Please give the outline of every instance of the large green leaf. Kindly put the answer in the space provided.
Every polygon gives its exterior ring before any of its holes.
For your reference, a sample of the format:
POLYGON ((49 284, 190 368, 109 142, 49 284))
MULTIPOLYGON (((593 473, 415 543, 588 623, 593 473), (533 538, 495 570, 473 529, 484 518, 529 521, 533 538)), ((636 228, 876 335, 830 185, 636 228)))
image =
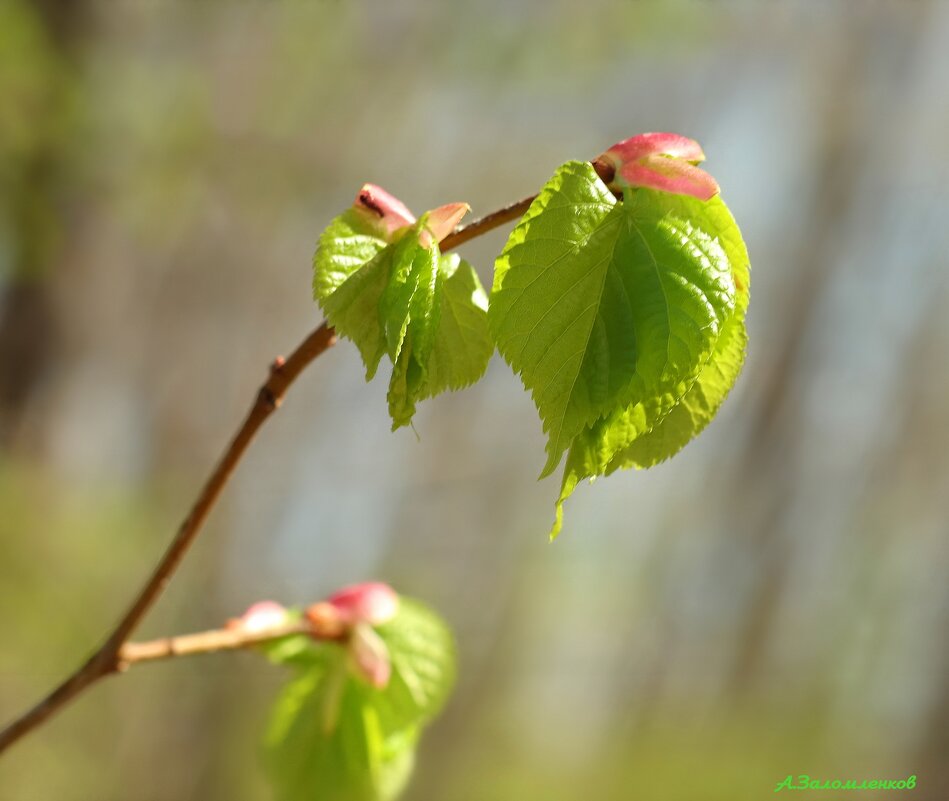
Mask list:
POLYGON ((391 244, 380 238, 378 227, 362 212, 352 208, 332 222, 322 235, 314 259, 314 293, 333 328, 356 343, 367 369, 367 380, 372 378, 383 355, 387 353, 393 366, 387 398, 394 429, 410 423, 418 401, 474 382, 484 373, 493 348, 487 326, 486 299, 473 269, 466 263, 439 253, 437 242, 422 246, 419 235, 426 223, 426 218, 396 234, 391 244))
POLYGON ((549 474, 568 450, 553 536, 561 529, 563 503, 582 478, 607 474, 621 467, 650 465, 675 453, 709 421, 740 370, 748 280, 747 255, 736 225, 719 197, 708 201, 646 189, 629 190, 620 203, 588 165, 570 161, 557 171, 514 231, 497 264, 489 318, 500 351, 531 391, 549 437, 544 475, 549 474))
POLYGON ((393 620, 375 629, 388 649, 393 671, 386 687, 379 689, 364 681, 352 667, 344 645, 333 643, 317 643, 302 635, 286 638, 264 649, 273 661, 294 667, 300 674, 288 684, 276 703, 266 741, 267 760, 279 801, 386 801, 398 795, 411 774, 415 745, 422 728, 439 712, 455 681, 456 660, 453 638, 444 621, 420 603, 400 597, 398 613, 393 620))
POLYGON ((614 409, 675 393, 681 384, 693 381, 711 352, 722 325, 734 306, 734 288, 716 243, 699 237, 687 221, 662 213, 649 203, 619 203, 587 163, 569 162, 556 171, 513 232, 497 262, 489 319, 499 350, 532 393, 548 435, 548 460, 541 475, 552 473, 570 444, 583 430, 614 409))
POLYGON ((583 478, 610 474, 618 469, 634 467, 647 468, 673 456, 707 426, 718 410, 737 378, 743 364, 746 341, 744 318, 749 298, 749 262, 747 252, 736 224, 720 196, 705 202, 683 195, 637 190, 626 199, 634 203, 648 202, 662 213, 691 221, 698 231, 712 231, 728 262, 735 287, 735 308, 725 322, 712 354, 696 378, 676 400, 666 397, 620 409, 597 421, 576 438, 568 454, 552 534, 556 535, 562 525, 562 505, 583 478))
POLYGON ((618 469, 632 467, 647 468, 667 459, 676 454, 710 423, 737 379, 743 364, 747 339, 743 318, 737 312, 726 323, 712 357, 703 369, 698 378, 677 404, 657 424, 614 455, 604 471, 607 475, 618 469))
POLYGON ((608 475, 622 468, 647 468, 673 456, 705 428, 715 415, 737 378, 743 363, 746 337, 743 319, 735 313, 726 323, 712 356, 688 391, 669 409, 658 404, 638 404, 601 420, 578 436, 570 450, 566 463, 551 536, 556 536, 562 525, 562 506, 582 479, 599 475, 608 475))
POLYGON ((635 438, 630 438, 627 446, 617 451, 604 470, 607 475, 621 468, 633 467, 646 468, 673 456, 709 424, 737 379, 743 363, 747 338, 744 321, 749 299, 749 260, 745 246, 734 220, 721 198, 716 196, 705 202, 687 196, 653 192, 652 202, 667 213, 689 220, 701 230, 714 233, 727 258, 736 292, 735 307, 725 323, 712 354, 695 381, 675 406, 647 431, 635 438))

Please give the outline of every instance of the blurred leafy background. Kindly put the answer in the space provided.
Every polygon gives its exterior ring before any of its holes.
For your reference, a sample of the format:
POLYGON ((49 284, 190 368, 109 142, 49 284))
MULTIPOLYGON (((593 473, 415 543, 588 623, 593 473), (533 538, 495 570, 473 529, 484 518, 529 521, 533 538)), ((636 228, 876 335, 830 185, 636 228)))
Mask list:
MULTIPOLYGON (((380 578, 438 608, 456 628, 461 650, 461 684, 448 710, 425 739, 407 799, 625 799, 703 801, 764 798, 787 774, 860 779, 919 777, 918 801, 949 798, 949 314, 949 159, 949 4, 935 0, 771 2, 500 0, 481 2, 1 0, 0 18, 0 718, 12 717, 72 669, 106 632, 154 562, 277 352, 288 350, 319 321, 310 293, 310 260, 317 233, 366 180, 384 185, 417 210, 466 199, 477 215, 536 190, 562 160, 591 157, 631 133, 668 129, 700 139, 750 247, 753 269, 749 364, 718 420, 676 460, 647 472, 620 474, 577 492, 558 543, 545 543, 557 481, 537 482, 544 440, 529 398, 498 358, 479 386, 423 404, 413 432, 389 433, 383 376, 366 388, 353 346, 342 342, 305 375, 253 449, 196 549, 140 633, 142 637, 213 627, 260 597, 304 604, 352 580, 380 578)), ((124 799, 267 799, 257 749, 269 699, 282 676, 246 653, 142 667, 96 688, 0 760, 1 801, 124 799)), ((505 232, 464 248, 487 284, 505 232)))

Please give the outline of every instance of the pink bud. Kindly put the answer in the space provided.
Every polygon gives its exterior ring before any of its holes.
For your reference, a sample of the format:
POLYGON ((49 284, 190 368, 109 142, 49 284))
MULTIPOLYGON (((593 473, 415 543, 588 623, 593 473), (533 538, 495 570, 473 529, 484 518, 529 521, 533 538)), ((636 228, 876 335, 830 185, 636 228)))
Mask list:
POLYGON ((357 672, 371 684, 380 689, 387 687, 391 674, 391 662, 388 649, 385 643, 372 627, 366 623, 358 623, 354 626, 348 645, 353 664, 357 672))
POLYGON ((312 636, 318 639, 334 639, 342 636, 347 628, 347 624, 342 618, 336 607, 326 601, 313 604, 306 609, 304 615, 311 628, 312 636))
POLYGON ((678 194, 686 194, 705 201, 719 193, 720 189, 714 178, 703 170, 686 161, 662 156, 647 156, 637 162, 624 165, 620 171, 620 176, 631 186, 642 186, 678 194))
POLYGON ((372 184, 365 184, 357 195, 354 206, 373 216, 379 222, 384 233, 384 238, 388 241, 397 230, 415 223, 417 219, 402 202, 380 187, 372 184))
POLYGON ((704 201, 709 199, 720 191, 717 183, 713 177, 694 165, 704 160, 705 156, 699 144, 693 140, 673 133, 648 133, 635 136, 618 143, 610 148, 595 161, 612 169, 614 176, 611 182, 619 186, 645 187, 678 194, 686 194, 704 201))
POLYGON ((276 628, 287 622, 288 612, 282 605, 272 601, 260 601, 250 606, 240 618, 228 621, 227 628, 232 630, 239 629, 249 633, 254 633, 276 628))
MULTIPOLYGON (((415 223, 417 219, 403 203, 380 187, 372 184, 365 184, 358 194, 353 206, 368 215, 379 227, 380 236, 388 242, 392 241, 396 232, 415 223)), ((431 248, 433 241, 438 242, 454 230, 460 220, 471 208, 465 203, 451 203, 428 212, 425 227, 420 233, 419 240, 421 245, 426 248, 431 248)))
POLYGON ((371 625, 380 625, 392 619, 398 611, 398 595, 387 584, 376 582, 368 582, 346 587, 331 595, 327 600, 337 611, 341 619, 348 624, 367 623, 371 625))
POLYGON ((427 248, 431 246, 432 238, 438 243, 452 232, 461 220, 470 209, 468 203, 453 203, 444 205, 429 212, 426 219, 425 228, 420 235, 420 243, 427 248))
POLYGON ((700 146, 696 141, 680 135, 671 133, 646 133, 631 137, 616 144, 607 150, 604 156, 612 158, 618 169, 622 163, 638 160, 644 156, 661 155, 683 159, 694 164, 705 160, 705 155, 700 146))

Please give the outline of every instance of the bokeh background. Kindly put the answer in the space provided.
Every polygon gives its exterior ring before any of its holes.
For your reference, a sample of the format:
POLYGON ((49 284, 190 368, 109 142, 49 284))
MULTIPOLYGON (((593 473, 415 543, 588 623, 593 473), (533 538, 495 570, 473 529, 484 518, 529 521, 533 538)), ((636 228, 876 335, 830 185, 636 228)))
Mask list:
MULTIPOLYGON (((257 441, 188 561, 138 634, 147 637, 213 627, 261 597, 306 604, 351 581, 377 577, 436 606, 457 630, 461 680, 450 707, 425 738, 407 799, 711 801, 766 798, 788 774, 847 780, 919 778, 916 801, 949 799, 949 158, 949 4, 937 0, 772 2, 500 0, 481 2, 2 0, 0 25, 0 718, 13 717, 64 676, 99 642, 158 557, 277 353, 289 351, 320 319, 309 293, 311 252, 321 228, 369 180, 389 188, 416 210, 467 199, 478 215, 536 190, 562 160, 591 157, 631 133, 668 129, 700 139, 748 242, 753 268, 749 363, 718 419, 674 461, 583 486, 568 504, 565 532, 553 546, 545 542, 558 480, 536 481, 545 442, 528 394, 497 356, 480 385, 422 405, 413 431, 388 432, 384 375, 366 387, 356 350, 344 341, 306 373, 257 441)), ((1 801, 268 799, 257 750, 269 700, 283 677, 253 655, 239 653, 143 667, 98 686, 0 760, 1 801)), ((463 248, 487 284, 506 229, 463 248)))

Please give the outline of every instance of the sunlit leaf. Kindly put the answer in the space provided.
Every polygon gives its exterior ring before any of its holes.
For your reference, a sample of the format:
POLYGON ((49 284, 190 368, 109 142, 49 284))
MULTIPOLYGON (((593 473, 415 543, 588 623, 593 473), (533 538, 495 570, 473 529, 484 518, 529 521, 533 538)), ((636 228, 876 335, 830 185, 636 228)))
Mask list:
POLYGON ((708 201, 649 189, 627 189, 623 202, 617 199, 587 163, 568 162, 555 173, 511 235, 496 265, 489 320, 499 350, 531 392, 548 436, 548 460, 541 475, 548 475, 568 452, 553 534, 560 529, 562 505, 580 479, 608 473, 620 467, 652 464, 672 454, 706 424, 724 396, 718 385, 732 383, 742 360, 732 352, 744 349, 743 317, 747 299, 747 256, 735 223, 718 196, 708 201), (686 396, 691 400, 664 430, 661 425, 686 396), (655 428, 656 434, 636 448, 632 445, 655 428), (720 337, 731 327, 727 344, 719 345, 720 337))
MULTIPOLYGON (((375 373, 383 355, 387 354, 393 366, 387 398, 394 429, 411 423, 417 402, 446 390, 461 388, 477 380, 485 370, 493 348, 487 328, 486 297, 471 266, 455 257, 442 256, 429 228, 428 216, 394 234, 392 242, 387 242, 378 223, 355 207, 334 220, 322 235, 314 259, 314 293, 330 323, 343 336, 353 340, 360 351, 370 380, 375 373)), ((454 223, 466 207, 459 203, 437 210, 444 219, 436 220, 438 230, 454 223)))
POLYGON ((476 382, 483 374, 494 348, 487 322, 488 298, 473 267, 455 254, 441 256, 439 268, 439 299, 440 309, 428 366, 428 394, 434 395, 447 390, 458 390, 476 382))

